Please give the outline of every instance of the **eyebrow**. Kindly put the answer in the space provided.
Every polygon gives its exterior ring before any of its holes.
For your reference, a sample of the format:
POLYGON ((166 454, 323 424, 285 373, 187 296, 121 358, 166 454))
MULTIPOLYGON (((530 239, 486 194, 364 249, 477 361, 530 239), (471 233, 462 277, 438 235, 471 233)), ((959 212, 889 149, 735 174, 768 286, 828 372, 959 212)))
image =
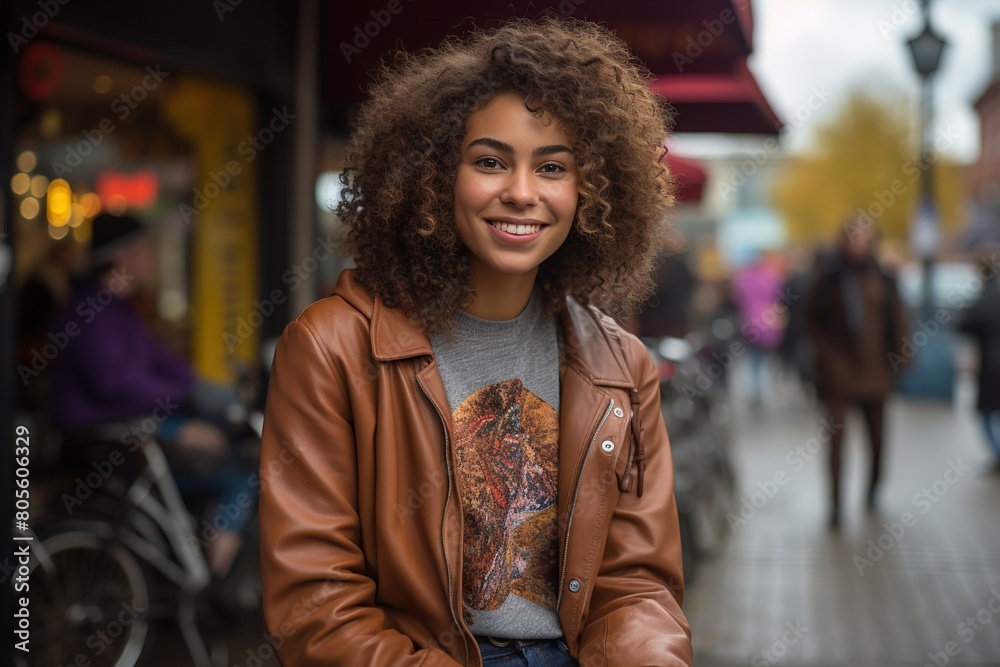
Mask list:
MULTIPOLYGON (((505 142, 491 138, 485 137, 476 139, 469 143, 466 149, 479 145, 486 146, 502 152, 514 155, 516 152, 513 146, 505 142)), ((543 146, 536 148, 532 151, 532 157, 537 157, 550 155, 564 152, 569 153, 573 153, 567 146, 559 144, 560 145, 553 145, 543 146)))

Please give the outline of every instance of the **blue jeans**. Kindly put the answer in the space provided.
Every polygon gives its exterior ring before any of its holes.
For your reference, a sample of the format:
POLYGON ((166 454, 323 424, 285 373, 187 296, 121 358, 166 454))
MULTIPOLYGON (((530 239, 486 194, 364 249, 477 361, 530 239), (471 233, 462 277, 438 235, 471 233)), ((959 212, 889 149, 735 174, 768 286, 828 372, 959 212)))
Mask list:
POLYGON ((510 640, 509 644, 503 647, 497 646, 486 637, 476 637, 482 654, 484 667, 578 667, 578 662, 570 656, 569 650, 563 639, 535 640, 510 640))

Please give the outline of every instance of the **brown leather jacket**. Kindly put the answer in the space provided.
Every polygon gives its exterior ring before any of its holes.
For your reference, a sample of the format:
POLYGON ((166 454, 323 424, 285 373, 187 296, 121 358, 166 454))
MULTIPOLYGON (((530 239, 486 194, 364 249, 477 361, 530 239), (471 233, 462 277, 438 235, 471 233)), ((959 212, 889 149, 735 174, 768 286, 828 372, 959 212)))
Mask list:
MULTIPOLYGON (((261 463, 260 528, 265 620, 273 643, 285 667, 481 665, 480 649, 462 619, 463 512, 460 505, 447 399, 427 334, 416 322, 370 295, 347 270, 341 275, 333 295, 310 306, 285 330, 276 352, 268 394, 261 463)), ((560 565, 557 610, 570 652, 581 664, 626 667, 691 665, 690 629, 680 607, 683 596, 681 554, 669 443, 660 410, 658 380, 651 360, 642 344, 607 318, 570 300, 561 316, 562 340, 558 492, 560 565), (641 447, 632 441, 632 432, 641 428, 641 447)))

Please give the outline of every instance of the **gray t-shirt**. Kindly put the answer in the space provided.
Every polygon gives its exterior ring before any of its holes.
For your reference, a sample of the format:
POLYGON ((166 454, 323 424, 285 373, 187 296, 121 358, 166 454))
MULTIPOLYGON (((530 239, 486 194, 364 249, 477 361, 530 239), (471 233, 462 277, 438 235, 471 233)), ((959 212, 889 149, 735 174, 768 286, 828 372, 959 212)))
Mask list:
POLYGON ((524 311, 512 320, 488 321, 460 312, 452 331, 430 337, 452 413, 458 481, 464 513, 464 562, 462 582, 465 620, 474 634, 523 639, 557 638, 563 635, 555 609, 558 581, 557 465, 559 434, 559 362, 556 318, 547 311, 537 287, 524 311))

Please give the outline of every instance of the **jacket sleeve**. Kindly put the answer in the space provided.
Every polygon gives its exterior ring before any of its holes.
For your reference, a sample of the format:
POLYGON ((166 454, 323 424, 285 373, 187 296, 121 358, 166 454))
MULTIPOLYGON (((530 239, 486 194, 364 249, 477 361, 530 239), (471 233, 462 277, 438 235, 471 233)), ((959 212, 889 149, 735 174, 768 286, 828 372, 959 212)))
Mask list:
POLYGON ((673 469, 669 440, 660 408, 659 380, 650 356, 634 337, 625 337, 632 347, 630 364, 640 395, 639 408, 645 452, 645 486, 642 497, 637 497, 636 486, 620 495, 612 516, 605 550, 593 591, 589 617, 582 633, 579 661, 581 665, 596 664, 612 667, 690 667, 693 659, 690 630, 681 606, 684 592, 679 524, 674 494, 673 469))
POLYGON ((343 365, 316 337, 308 325, 300 320, 288 325, 276 350, 267 400, 261 456, 260 537, 265 622, 282 663, 287 667, 319 667, 388 665, 456 667, 457 663, 443 651, 431 648, 417 650, 408 637, 386 625, 384 613, 375 603, 376 584, 366 573, 357 506, 356 448, 347 379, 343 365))

